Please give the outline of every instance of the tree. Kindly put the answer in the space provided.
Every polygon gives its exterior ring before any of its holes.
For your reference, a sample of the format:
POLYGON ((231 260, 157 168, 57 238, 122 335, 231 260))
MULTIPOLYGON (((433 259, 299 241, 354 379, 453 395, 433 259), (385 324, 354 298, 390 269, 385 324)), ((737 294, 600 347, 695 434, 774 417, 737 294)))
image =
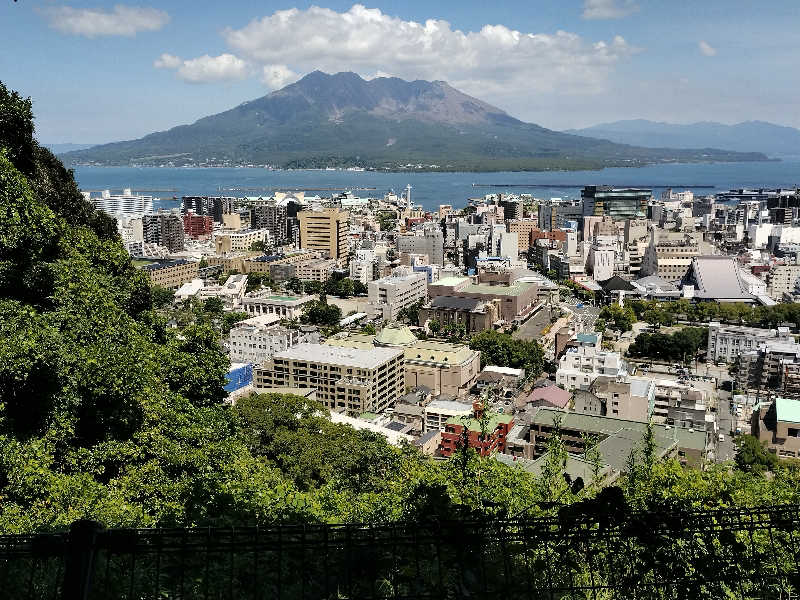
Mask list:
POLYGON ((266 250, 266 244, 263 240, 259 240, 254 242, 253 242, 250 247, 250 251, 254 251, 263 252, 266 250))
POLYGON ((216 297, 210 297, 205 300, 203 304, 203 312, 214 315, 220 315, 224 310, 224 303, 220 298, 216 297))
POLYGON ((398 314, 398 319, 415 326, 419 324, 419 311, 424 304, 424 303, 421 299, 401 309, 398 314))
POLYGON ((302 322, 317 325, 333 326, 338 325, 342 317, 341 309, 335 305, 330 305, 322 299, 321 300, 312 302, 306 305, 305 311, 301 318, 302 322))
POLYGON ((605 325, 622 333, 632 330, 632 324, 636 321, 636 315, 630 306, 621 307, 617 303, 604 307, 599 314, 599 317, 604 320, 605 325))
POLYGON ((472 337, 469 344, 470 348, 481 352, 481 367, 492 365, 526 369, 526 374, 535 377, 542 373, 544 358, 544 354, 539 342, 515 339, 510 335, 500 333, 494 330, 488 330, 472 337))
POLYGON ((174 291, 155 284, 151 289, 153 306, 157 308, 162 308, 171 304, 174 299, 174 291))
POLYGON ((428 327, 433 335, 437 336, 442 327, 440 322, 435 319, 431 319, 428 324, 428 327))
POLYGON ((358 296, 362 296, 368 294, 368 289, 366 285, 359 280, 355 279, 357 280, 353 280, 353 295, 358 296))
POLYGON ((757 438, 751 435, 740 435, 735 438, 735 444, 737 448, 735 459, 735 463, 737 468, 742 471, 759 474, 765 471, 774 471, 780 462, 777 456, 768 450, 765 444, 761 443, 757 438))
POLYGON ((293 277, 287 281, 286 288, 289 290, 297 294, 303 293, 303 283, 298 277, 293 277))

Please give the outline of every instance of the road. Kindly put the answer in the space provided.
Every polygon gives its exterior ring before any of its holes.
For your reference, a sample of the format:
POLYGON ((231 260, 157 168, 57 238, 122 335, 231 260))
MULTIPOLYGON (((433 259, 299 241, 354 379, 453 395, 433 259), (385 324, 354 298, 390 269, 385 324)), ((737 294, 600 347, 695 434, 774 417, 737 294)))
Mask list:
MULTIPOLYGON (((550 310, 548 306, 544 306, 535 314, 519 327, 519 329, 512 334, 515 339, 532 340, 540 340, 543 330, 551 325, 550 314, 550 310)), ((558 318, 560 313, 558 306, 553 307, 553 317, 558 318)))
POLYGON ((735 453, 735 447, 733 443, 733 437, 730 432, 732 427, 736 420, 735 416, 731 414, 730 405, 730 392, 719 391, 719 399, 717 411, 717 415, 719 430, 725 437, 725 441, 718 443, 716 455, 717 462, 722 462, 728 460, 733 460, 735 453))

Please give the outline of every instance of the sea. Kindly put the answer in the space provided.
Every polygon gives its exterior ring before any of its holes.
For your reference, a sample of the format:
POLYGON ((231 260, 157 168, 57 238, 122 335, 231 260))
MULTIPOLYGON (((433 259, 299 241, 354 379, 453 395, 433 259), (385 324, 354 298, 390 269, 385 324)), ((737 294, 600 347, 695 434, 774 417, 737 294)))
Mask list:
POLYGON ((440 204, 450 204, 457 208, 465 206, 470 198, 480 198, 491 193, 530 194, 537 198, 579 198, 581 189, 588 185, 651 188, 657 198, 665 188, 694 191, 696 195, 710 195, 731 189, 790 188, 800 187, 800 157, 787 160, 763 162, 667 164, 585 171, 505 172, 457 172, 453 173, 349 171, 345 170, 271 170, 259 168, 147 168, 125 167, 76 167, 75 176, 81 189, 95 193, 108 189, 115 193, 127 187, 138 193, 157 197, 155 208, 174 208, 180 206, 180 197, 186 195, 260 196, 279 191, 305 190, 307 196, 327 197, 341 191, 351 191, 358 197, 381 197, 391 191, 400 194, 410 185, 412 202, 428 210, 436 210, 440 204))

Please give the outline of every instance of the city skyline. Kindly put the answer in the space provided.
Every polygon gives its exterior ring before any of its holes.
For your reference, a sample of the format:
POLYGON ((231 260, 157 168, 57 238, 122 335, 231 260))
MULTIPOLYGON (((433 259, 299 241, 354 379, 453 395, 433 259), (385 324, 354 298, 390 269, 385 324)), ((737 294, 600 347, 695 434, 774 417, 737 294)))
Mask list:
POLYGON ((755 119, 799 127, 800 117, 791 105, 794 92, 792 50, 799 42, 792 2, 773 2, 768 12, 743 2, 707 2, 700 6, 668 6, 645 0, 575 0, 563 3, 539 2, 528 5, 460 3, 421 4, 328 2, 318 7, 303 2, 294 7, 248 3, 194 10, 188 2, 166 2, 151 6, 104 3, 6 3, 0 10, 0 20, 17 25, 6 34, 2 64, 5 84, 34 99, 38 137, 47 143, 95 143, 132 138, 193 121, 279 89, 317 68, 327 72, 354 71, 365 77, 387 75, 410 79, 441 79, 524 120, 557 130, 628 118, 684 123, 709 119, 729 123, 755 119), (21 56, 11 49, 30 46, 31 39, 41 41, 21 56))

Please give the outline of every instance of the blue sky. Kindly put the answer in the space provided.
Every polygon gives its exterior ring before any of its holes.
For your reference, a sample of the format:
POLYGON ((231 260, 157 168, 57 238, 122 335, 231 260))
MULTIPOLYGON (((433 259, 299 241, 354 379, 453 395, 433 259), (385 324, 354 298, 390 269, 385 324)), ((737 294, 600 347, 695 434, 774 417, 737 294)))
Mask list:
POLYGON ((764 4, 741 0, 533 0, 509 2, 436 1, 295 3, 162 1, 150 4, 8 0, 0 4, 0 80, 34 99, 38 138, 48 143, 92 143, 134 138, 215 113, 284 86, 316 68, 330 72, 352 70, 366 77, 392 75, 410 79, 442 79, 521 118, 556 130, 619 119, 644 118, 674 122, 763 120, 800 127, 798 60, 800 48, 800 7, 796 0, 772 0, 764 4))

